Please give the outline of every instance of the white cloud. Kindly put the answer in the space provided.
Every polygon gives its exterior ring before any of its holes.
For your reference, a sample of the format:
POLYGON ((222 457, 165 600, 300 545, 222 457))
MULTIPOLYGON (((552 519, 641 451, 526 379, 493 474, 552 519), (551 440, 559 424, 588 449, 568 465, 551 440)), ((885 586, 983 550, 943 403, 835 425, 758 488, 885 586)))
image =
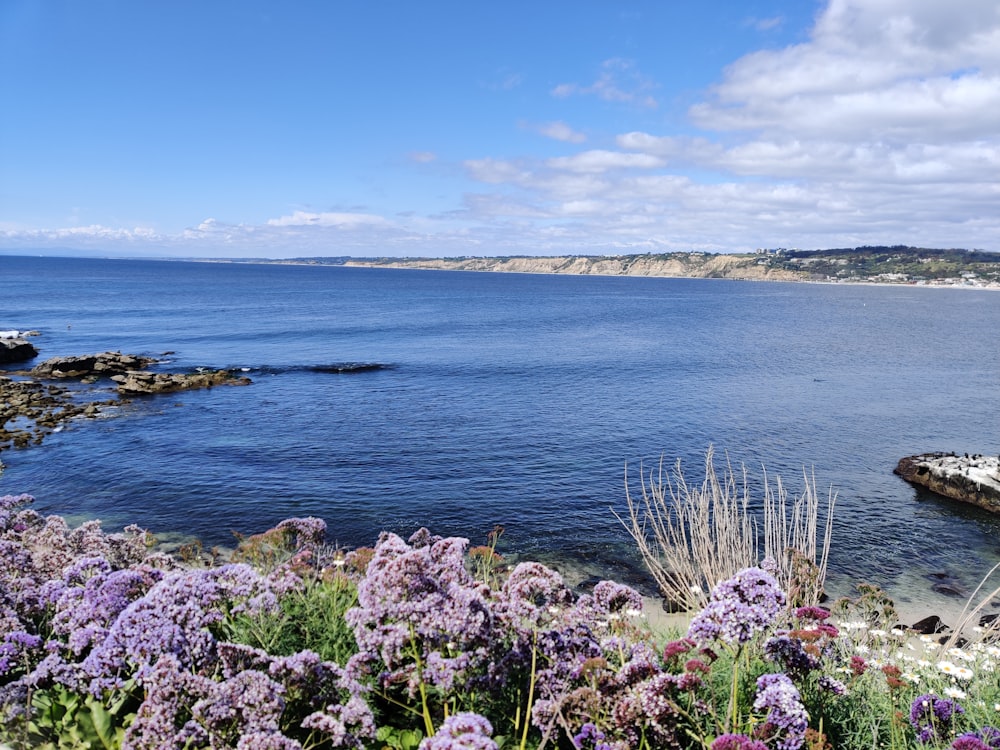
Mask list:
POLYGON ((565 123, 560 121, 544 123, 536 127, 537 132, 547 137, 560 141, 570 143, 581 143, 586 140, 586 136, 575 130, 565 123))
POLYGON ((628 153, 603 150, 591 150, 568 157, 558 157, 547 160, 547 165, 558 170, 565 170, 573 172, 592 172, 596 173, 621 169, 648 169, 663 166, 664 161, 658 157, 650 154, 636 153, 628 153))
POLYGON ((518 183, 530 181, 530 173, 520 168, 511 162, 503 160, 490 158, 465 160, 464 165, 467 172, 472 179, 483 182, 496 184, 508 182, 518 183))
POLYGON ((946 4, 935 0, 833 0, 817 22, 810 41, 779 50, 758 52, 737 60, 726 71, 724 80, 714 88, 712 98, 690 110, 695 123, 707 129, 777 132, 858 138, 889 136, 899 138, 933 140, 944 138, 986 136, 997 132, 1000 113, 1000 6, 992 0, 962 0, 946 4))
POLYGON ((652 80, 636 70, 633 62, 618 58, 614 58, 604 61, 598 78, 590 85, 582 85, 574 83, 566 83, 558 85, 551 90, 552 95, 558 98, 564 98, 575 95, 594 95, 605 101, 631 104, 647 108, 657 108, 658 102, 649 92, 656 88, 652 80))
POLYGON ((410 161, 421 164, 430 163, 436 160, 437 156, 434 152, 426 151, 417 151, 409 153, 408 157, 410 161))
POLYGON ((373 214, 333 212, 323 212, 319 213, 296 210, 291 214, 267 221, 267 226, 278 227, 294 227, 299 226, 332 227, 340 229, 353 229, 370 226, 388 224, 388 220, 381 216, 373 214))
POLYGON ((781 16, 776 16, 765 18, 749 18, 746 23, 750 26, 759 31, 768 31, 779 28, 783 25, 785 19, 781 16))

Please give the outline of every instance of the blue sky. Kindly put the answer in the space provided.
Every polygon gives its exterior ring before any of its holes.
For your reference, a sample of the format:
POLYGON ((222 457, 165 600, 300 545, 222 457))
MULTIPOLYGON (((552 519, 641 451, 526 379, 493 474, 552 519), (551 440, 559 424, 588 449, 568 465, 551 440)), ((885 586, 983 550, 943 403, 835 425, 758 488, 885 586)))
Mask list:
POLYGON ((605 254, 694 250, 735 253, 762 247, 820 248, 883 244, 1000 249, 1000 5, 993 0, 783 0, 464 2, 261 1, 3 0, 0 11, 0 251, 194 257, 403 256, 605 254))

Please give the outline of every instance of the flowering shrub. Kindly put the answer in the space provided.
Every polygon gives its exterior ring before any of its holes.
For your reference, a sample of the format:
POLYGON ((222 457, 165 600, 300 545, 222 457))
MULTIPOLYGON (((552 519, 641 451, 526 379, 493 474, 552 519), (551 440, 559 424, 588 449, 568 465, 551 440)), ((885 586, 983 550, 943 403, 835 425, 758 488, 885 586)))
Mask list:
POLYGON ((246 538, 231 563, 195 568, 149 551, 149 535, 135 528, 107 535, 95 521, 73 529, 56 516, 43 519, 29 509, 29 496, 4 496, 0 506, 0 747, 82 747, 134 750, 391 748, 395 750, 537 750, 544 747, 584 750, 695 748, 704 750, 825 750, 875 747, 1000 750, 1000 685, 995 678, 1000 649, 989 640, 951 648, 893 627, 891 603, 873 587, 863 587, 861 600, 839 604, 836 615, 819 606, 791 608, 767 561, 716 583, 703 609, 692 616, 687 633, 654 634, 644 625, 642 598, 631 588, 607 580, 580 596, 553 569, 528 561, 508 570, 492 544, 470 552, 465 539, 437 537, 422 529, 408 539, 383 533, 374 549, 346 552, 323 545, 323 523, 317 519, 289 519, 270 531, 246 538))

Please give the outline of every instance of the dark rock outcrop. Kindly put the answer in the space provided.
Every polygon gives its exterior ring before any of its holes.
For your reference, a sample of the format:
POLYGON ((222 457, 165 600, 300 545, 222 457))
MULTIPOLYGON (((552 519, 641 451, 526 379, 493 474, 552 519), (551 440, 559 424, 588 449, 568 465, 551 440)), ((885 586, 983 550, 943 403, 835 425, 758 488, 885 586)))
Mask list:
POLYGON ((157 373, 136 370, 114 375, 110 378, 118 384, 118 392, 124 395, 157 394, 212 387, 218 385, 247 385, 252 382, 249 378, 236 375, 228 370, 203 371, 194 373, 157 373))
POLYGON ((925 635, 931 635, 946 632, 950 629, 937 615, 930 615, 913 624, 910 628, 914 632, 925 635))
POLYGON ((12 337, 8 338, 0 338, 0 364, 17 363, 24 362, 34 358, 38 353, 35 347, 31 343, 20 337, 12 337))
POLYGON ((77 379, 108 377, 125 373, 131 370, 141 370, 156 362, 154 358, 109 351, 90 355, 56 357, 45 361, 33 368, 29 373, 32 377, 46 379, 72 378, 77 379))
POLYGON ((976 505, 992 512, 1000 513, 1000 459, 996 456, 966 455, 960 456, 950 453, 927 453, 903 458, 899 462, 894 472, 910 483, 921 486, 939 495, 976 505))

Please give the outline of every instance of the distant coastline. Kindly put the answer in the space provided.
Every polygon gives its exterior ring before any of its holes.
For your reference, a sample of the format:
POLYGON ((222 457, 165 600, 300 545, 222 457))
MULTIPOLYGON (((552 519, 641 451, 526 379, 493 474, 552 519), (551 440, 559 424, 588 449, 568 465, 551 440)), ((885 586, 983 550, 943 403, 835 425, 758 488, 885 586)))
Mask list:
POLYGON ((938 250, 897 246, 813 251, 789 250, 764 250, 743 254, 717 254, 698 252, 588 256, 517 256, 430 258, 392 258, 317 257, 266 261, 272 263, 408 269, 516 273, 692 278, 849 284, 869 284, 982 289, 1000 289, 1000 253, 960 250, 938 250))

